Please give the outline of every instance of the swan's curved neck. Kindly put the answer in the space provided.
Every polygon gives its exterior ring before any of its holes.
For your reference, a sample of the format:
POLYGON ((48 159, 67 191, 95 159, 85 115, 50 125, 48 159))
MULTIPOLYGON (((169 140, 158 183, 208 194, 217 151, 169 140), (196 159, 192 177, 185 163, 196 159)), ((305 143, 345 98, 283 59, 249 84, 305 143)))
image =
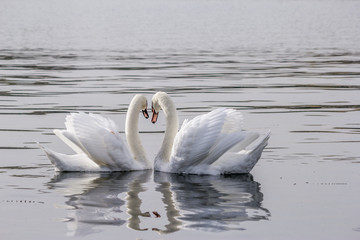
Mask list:
POLYGON ((148 163, 147 157, 139 135, 138 120, 139 122, 139 113, 141 110, 141 103, 140 103, 138 98, 134 98, 131 102, 126 116, 125 131, 126 136, 129 147, 134 159, 138 161, 144 162, 150 165, 150 163, 148 163))
POLYGON ((173 146, 174 140, 175 137, 178 131, 178 127, 179 125, 177 112, 174 104, 172 100, 167 95, 160 99, 159 100, 159 104, 164 113, 166 120, 166 128, 164 137, 161 148, 155 160, 155 168, 162 163, 159 162, 169 162, 173 146))

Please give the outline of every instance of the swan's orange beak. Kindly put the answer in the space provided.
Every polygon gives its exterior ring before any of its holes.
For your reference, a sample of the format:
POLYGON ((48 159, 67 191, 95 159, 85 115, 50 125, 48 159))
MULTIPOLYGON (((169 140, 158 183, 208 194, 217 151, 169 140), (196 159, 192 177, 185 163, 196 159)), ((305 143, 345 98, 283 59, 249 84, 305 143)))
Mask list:
POLYGON ((152 107, 152 117, 151 121, 152 123, 156 123, 158 116, 159 113, 156 113, 155 109, 152 107))
POLYGON ((147 120, 149 117, 149 113, 148 115, 147 109, 143 110, 142 111, 143 115, 147 120))

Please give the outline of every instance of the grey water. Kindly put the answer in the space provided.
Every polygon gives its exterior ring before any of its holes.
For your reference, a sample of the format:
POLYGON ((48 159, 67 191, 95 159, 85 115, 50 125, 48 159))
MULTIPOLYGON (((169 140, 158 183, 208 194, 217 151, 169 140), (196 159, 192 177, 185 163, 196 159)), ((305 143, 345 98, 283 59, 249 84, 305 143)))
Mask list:
MULTIPOLYGON (((257 0, 169 0, 108 0, 102 1, 86 0, 2 0, 0 4, 0 232, 3 239, 62 239, 66 238, 93 239, 116 237, 127 239, 283 239, 360 239, 360 93, 360 2, 351 0, 257 0), (66 115, 71 112, 83 111, 101 114, 114 120, 123 133, 127 107, 132 97, 138 93, 145 94, 149 101, 156 91, 166 91, 171 95, 177 107, 181 121, 220 107, 234 108, 243 112, 245 129, 264 133, 271 129, 272 134, 268 145, 254 169, 246 175, 212 176, 178 175, 147 171, 105 174, 95 173, 56 173, 37 142, 58 152, 72 154, 71 150, 54 135, 52 129, 63 129, 66 115)), ((165 123, 161 113, 157 125, 140 117, 140 133, 150 160, 154 157, 161 144, 165 123)))

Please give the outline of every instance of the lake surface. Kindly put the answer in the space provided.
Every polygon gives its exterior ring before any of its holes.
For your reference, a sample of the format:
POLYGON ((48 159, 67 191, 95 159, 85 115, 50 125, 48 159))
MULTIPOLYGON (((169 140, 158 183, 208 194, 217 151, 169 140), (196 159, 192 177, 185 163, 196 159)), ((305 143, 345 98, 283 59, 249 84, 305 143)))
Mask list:
MULTIPOLYGON (((116 237, 129 239, 360 239, 360 26, 360 1, 282 0, 253 1, 247 0, 210 0, 85 1, 5 0, 0 2, 0 146, 0 233, 3 239, 63 239, 67 237, 93 239, 116 237), (258 163, 249 175, 213 176, 192 176, 168 174, 149 171, 105 174, 91 173, 56 173, 37 142, 56 151, 70 154, 71 150, 52 133, 52 129, 63 129, 66 115, 71 112, 82 111, 102 114, 116 121, 123 133, 127 107, 134 94, 143 92, 150 100, 155 91, 167 91, 176 103, 181 121, 220 107, 226 107, 242 110, 245 120, 245 128, 263 133, 271 129, 272 133, 269 143, 258 163)), ((140 117, 141 138, 150 158, 154 157, 161 144, 165 123, 161 114, 156 125, 140 117)))

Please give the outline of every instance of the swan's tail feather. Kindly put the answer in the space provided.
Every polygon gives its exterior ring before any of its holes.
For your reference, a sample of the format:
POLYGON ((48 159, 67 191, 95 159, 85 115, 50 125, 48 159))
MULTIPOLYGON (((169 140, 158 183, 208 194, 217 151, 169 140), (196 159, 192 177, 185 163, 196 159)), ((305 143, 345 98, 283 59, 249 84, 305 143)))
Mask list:
POLYGON ((229 174, 234 173, 238 174, 243 173, 249 173, 256 164, 262 155, 263 149, 267 146, 270 135, 270 131, 265 134, 265 135, 258 137, 259 135, 256 133, 250 133, 243 142, 239 148, 239 145, 233 147, 237 149, 231 149, 220 158, 212 165, 215 172, 225 174, 229 174), (241 148, 241 151, 236 151, 241 148))
POLYGON ((263 151, 266 146, 267 146, 269 138, 270 138, 271 131, 269 130, 266 134, 255 141, 248 146, 247 145, 246 149, 248 152, 248 171, 249 173, 256 164, 261 157, 263 151))
POLYGON ((56 152, 39 144, 40 148, 44 151, 50 161, 54 166, 56 171, 73 171, 71 172, 77 171, 81 172, 82 171, 111 171, 107 168, 103 167, 101 167, 89 159, 88 158, 85 154, 79 154, 69 155, 56 152))
POLYGON ((38 143, 38 146, 43 150, 50 161, 54 166, 55 170, 58 171, 62 171, 62 166, 61 161, 58 160, 56 152, 52 151, 52 150, 45 147, 38 143))
POLYGON ((256 140, 257 141, 252 142, 248 145, 246 147, 247 150, 256 151, 259 149, 261 149, 261 151, 267 146, 269 138, 270 138, 271 133, 270 129, 264 136, 256 140))

